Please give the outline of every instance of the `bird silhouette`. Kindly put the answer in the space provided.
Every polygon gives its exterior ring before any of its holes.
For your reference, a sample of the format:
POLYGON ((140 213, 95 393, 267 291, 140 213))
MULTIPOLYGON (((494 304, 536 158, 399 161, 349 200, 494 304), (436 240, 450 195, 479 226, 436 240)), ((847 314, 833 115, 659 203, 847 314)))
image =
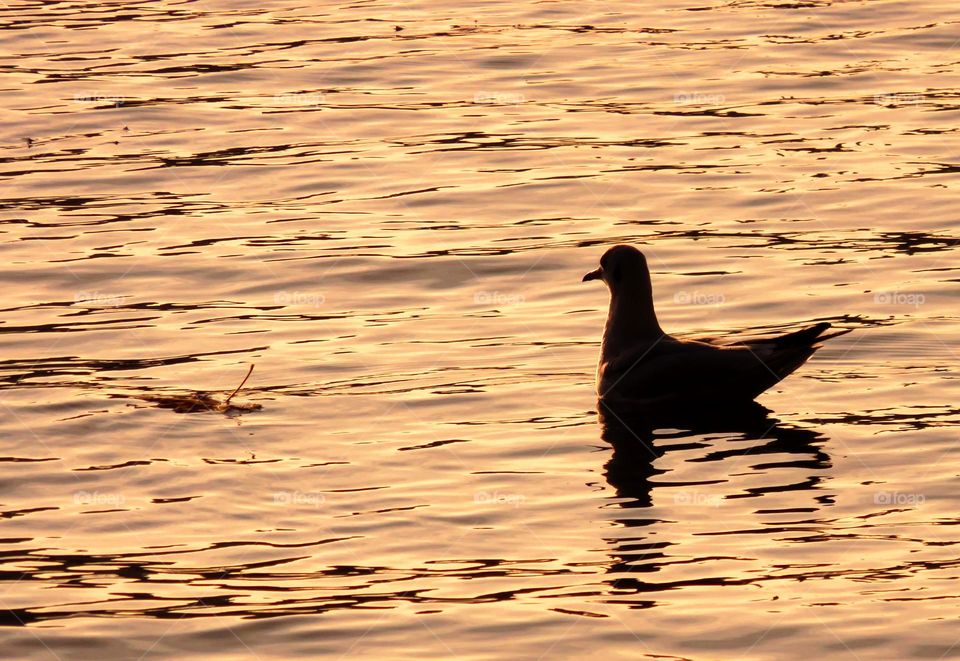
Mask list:
POLYGON ((633 400, 648 406, 673 405, 682 402, 731 402, 750 401, 797 369, 822 345, 818 343, 851 331, 847 329, 826 333, 832 326, 825 321, 787 334, 722 344, 708 341, 678 339, 664 332, 660 326, 655 312, 650 274, 645 257, 638 249, 628 245, 617 245, 607 250, 600 260, 600 266, 583 277, 583 281, 602 280, 609 286, 611 296, 597 373, 597 390, 601 399, 633 400))

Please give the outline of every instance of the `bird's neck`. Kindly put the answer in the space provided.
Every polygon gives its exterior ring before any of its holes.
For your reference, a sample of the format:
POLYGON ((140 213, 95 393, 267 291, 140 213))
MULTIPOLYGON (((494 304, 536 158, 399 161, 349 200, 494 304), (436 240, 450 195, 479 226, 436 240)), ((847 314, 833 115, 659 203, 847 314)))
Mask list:
POLYGON ((624 288, 613 293, 612 292, 601 352, 601 360, 608 360, 624 350, 634 348, 641 342, 658 340, 664 334, 658 322, 654 307, 651 287, 640 285, 624 288))

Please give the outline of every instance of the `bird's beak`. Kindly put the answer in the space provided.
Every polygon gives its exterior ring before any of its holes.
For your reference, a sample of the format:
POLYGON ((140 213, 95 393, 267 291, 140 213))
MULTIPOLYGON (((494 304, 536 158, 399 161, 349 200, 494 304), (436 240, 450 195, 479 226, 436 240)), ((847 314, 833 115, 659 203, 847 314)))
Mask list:
POLYGON ((598 267, 598 268, 584 275, 581 282, 586 282, 588 281, 602 279, 603 276, 602 269, 598 267))

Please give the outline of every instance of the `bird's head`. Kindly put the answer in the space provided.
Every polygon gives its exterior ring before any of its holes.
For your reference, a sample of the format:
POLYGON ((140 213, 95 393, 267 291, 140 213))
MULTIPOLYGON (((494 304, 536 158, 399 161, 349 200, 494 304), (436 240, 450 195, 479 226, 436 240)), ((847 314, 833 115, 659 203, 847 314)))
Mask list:
POLYGON ((628 245, 617 245, 607 250, 601 258, 599 267, 583 276, 582 281, 603 280, 613 292, 630 285, 645 285, 649 288, 650 278, 649 270, 644 256, 638 249, 628 245))

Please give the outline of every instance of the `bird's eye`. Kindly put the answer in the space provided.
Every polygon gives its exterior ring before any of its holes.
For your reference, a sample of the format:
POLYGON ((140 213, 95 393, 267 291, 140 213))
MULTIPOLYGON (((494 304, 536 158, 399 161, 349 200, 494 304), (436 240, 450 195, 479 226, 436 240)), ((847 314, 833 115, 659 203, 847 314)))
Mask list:
POLYGON ((620 278, 620 266, 618 265, 612 269, 611 276, 613 281, 615 282, 619 282, 620 278))

